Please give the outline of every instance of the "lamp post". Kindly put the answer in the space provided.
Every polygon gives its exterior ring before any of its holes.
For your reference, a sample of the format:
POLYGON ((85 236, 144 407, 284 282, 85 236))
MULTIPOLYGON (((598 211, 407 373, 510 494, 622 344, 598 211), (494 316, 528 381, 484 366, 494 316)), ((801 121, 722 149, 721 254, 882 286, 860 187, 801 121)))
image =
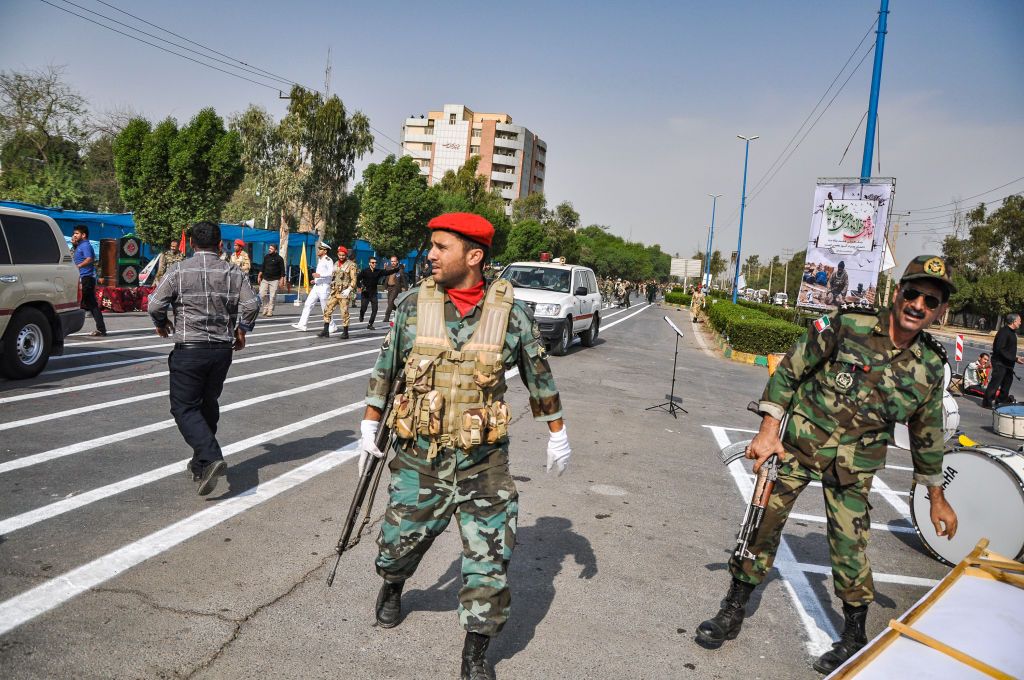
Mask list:
POLYGON ((748 137, 741 135, 736 136, 745 141, 745 156, 743 178, 738 241, 736 263, 736 267, 734 276, 732 300, 733 304, 737 304, 738 282, 740 272, 742 238, 745 208, 747 175, 749 156, 749 146, 750 142, 760 137, 756 135, 748 137))
POLYGON ((710 288, 711 282, 711 274, 710 269, 711 261, 711 250, 713 243, 713 238, 716 206, 717 198, 722 196, 722 194, 709 194, 707 195, 713 198, 713 204, 711 224, 706 251, 705 266, 706 281, 705 288, 710 288))

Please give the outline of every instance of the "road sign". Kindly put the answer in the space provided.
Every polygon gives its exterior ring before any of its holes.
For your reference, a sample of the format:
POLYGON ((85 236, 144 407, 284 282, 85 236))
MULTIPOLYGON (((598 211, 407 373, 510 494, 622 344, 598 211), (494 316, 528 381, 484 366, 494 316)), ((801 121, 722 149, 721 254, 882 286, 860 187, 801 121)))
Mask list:
POLYGON ((964 335, 959 334, 956 336, 955 351, 955 361, 959 363, 962 361, 963 351, 964 335))

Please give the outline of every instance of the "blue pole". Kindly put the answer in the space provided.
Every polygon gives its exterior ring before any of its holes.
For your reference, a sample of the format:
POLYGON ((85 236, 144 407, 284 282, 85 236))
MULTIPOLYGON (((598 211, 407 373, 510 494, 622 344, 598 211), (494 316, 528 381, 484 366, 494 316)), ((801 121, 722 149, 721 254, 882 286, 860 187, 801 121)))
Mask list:
POLYGON ((747 180, 747 175, 749 155, 749 144, 752 139, 758 138, 756 136, 750 139, 741 137, 745 140, 745 155, 743 179, 741 206, 737 252, 736 267, 734 275, 734 279, 732 299, 733 304, 737 304, 738 290, 738 280, 740 272, 742 259, 741 254, 742 239, 745 207, 745 196, 747 180))
POLYGON ((706 252, 706 261, 705 270, 707 277, 706 287, 710 287, 711 279, 710 267, 711 259, 711 249, 713 245, 713 239, 715 218, 716 204, 718 195, 712 195, 713 201, 713 206, 710 230, 709 234, 708 245, 706 252))
POLYGON ((864 184, 868 182, 871 176, 871 170, 875 140, 878 103, 882 70, 885 38, 887 31, 888 0, 881 0, 875 47, 873 72, 871 86, 860 181, 864 184))

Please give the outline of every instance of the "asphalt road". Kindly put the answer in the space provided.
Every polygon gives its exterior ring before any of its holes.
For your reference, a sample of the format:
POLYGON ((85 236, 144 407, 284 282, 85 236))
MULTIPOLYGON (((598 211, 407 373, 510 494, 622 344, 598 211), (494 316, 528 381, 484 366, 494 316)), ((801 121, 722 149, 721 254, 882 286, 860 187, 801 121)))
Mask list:
MULTIPOLYGON (((375 526, 344 559, 333 589, 323 584, 355 482, 354 450, 367 374, 383 335, 356 324, 350 340, 320 339, 289 327, 299 309, 288 305, 272 320, 262 320, 233 365, 223 395, 219 438, 229 462, 228 477, 210 497, 200 498, 183 470, 189 453, 168 414, 165 340, 154 337, 144 314, 111 316, 107 339, 70 338, 67 352, 35 380, 0 384, 0 669, 11 678, 265 677, 432 678, 456 676, 463 633, 456 619, 460 541, 452 529, 438 539, 403 596, 405 621, 392 631, 373 626, 373 604, 380 582, 373 570, 375 526)), ((742 636, 715 652, 694 644, 694 627, 716 611, 728 580, 725 565, 746 500, 747 468, 725 469, 718 460, 719 446, 748 437, 756 421, 744 408, 763 388, 765 369, 729 362, 706 351, 688 313, 635 304, 630 310, 606 309, 599 345, 550 359, 561 392, 575 458, 562 478, 544 474, 546 427, 531 420, 522 383, 512 380, 512 467, 520 493, 520 531, 512 566, 513 618, 490 650, 500 678, 816 678, 810 662, 842 623, 830 583, 821 498, 812 487, 799 501, 770 581, 755 595, 742 636), (672 370, 673 330, 661 319, 666 313, 682 330, 676 392, 687 412, 674 417, 647 407, 666 400, 672 370)), ((910 455, 894 449, 876 485, 871 550, 879 598, 868 621, 871 635, 914 603, 948 569, 925 554, 907 518, 910 455)), ((982 442, 1011 443, 991 433, 991 415, 966 398, 960 400, 963 427, 982 442)))

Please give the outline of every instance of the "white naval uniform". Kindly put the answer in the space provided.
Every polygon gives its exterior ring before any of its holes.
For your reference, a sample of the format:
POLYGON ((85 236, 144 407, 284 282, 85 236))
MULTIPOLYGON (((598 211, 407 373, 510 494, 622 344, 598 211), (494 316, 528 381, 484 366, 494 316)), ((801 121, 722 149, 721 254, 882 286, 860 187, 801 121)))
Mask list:
MULTIPOLYGON (((321 310, 325 309, 330 289, 330 285, 335 267, 333 260, 327 255, 318 258, 314 283, 307 298, 297 326, 302 330, 306 330, 307 322, 314 304, 319 301, 321 310)), ((333 318, 331 324, 331 331, 335 330, 333 318)))

